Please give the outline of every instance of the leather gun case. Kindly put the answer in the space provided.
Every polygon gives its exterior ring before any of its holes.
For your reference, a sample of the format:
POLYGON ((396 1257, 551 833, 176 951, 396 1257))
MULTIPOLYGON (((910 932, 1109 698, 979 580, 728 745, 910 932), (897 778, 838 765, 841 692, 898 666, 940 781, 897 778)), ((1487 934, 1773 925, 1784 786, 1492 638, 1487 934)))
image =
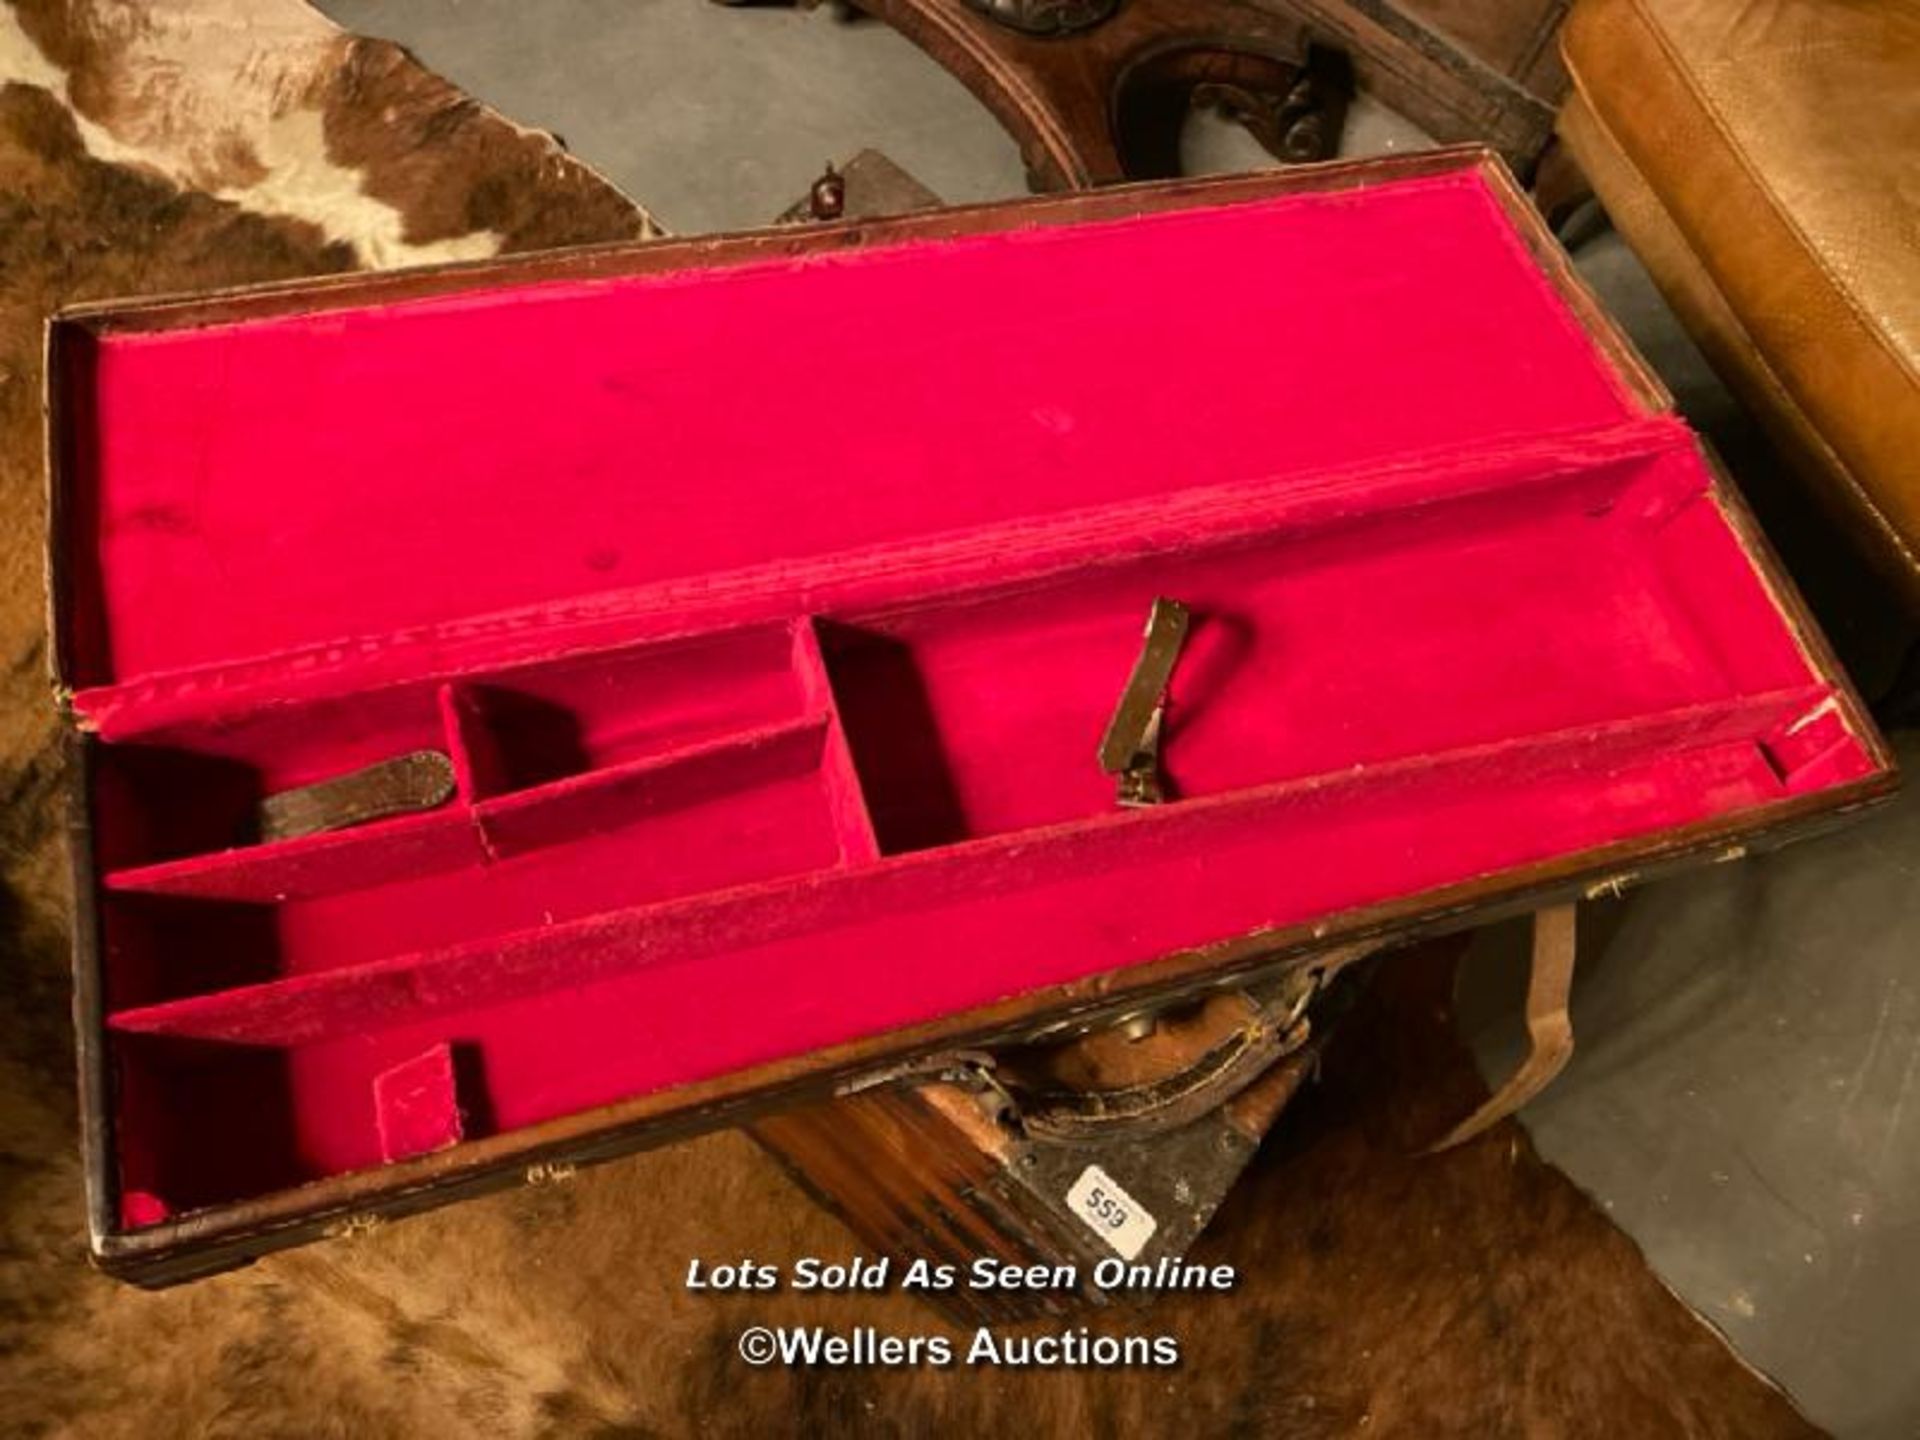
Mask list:
POLYGON ((1892 789, 1893 762, 1739 502, 1487 151, 1462 150, 745 235, 590 250, 68 311, 49 328, 55 679, 72 729, 76 1003, 93 1253, 114 1274, 162 1285, 333 1231, 872 1083, 943 1055, 1280 973, 1331 947, 1457 928, 1813 828, 1892 789), (1121 805, 1100 745, 1158 599, 1191 618, 1152 713, 1160 803, 1121 805))

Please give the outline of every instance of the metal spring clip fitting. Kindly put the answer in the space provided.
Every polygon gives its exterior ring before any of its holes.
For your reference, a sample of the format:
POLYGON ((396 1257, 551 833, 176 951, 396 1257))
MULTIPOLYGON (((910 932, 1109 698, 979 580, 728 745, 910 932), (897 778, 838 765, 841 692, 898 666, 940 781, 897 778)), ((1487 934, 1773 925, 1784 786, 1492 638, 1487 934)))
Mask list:
POLYGON ((1147 622, 1141 650, 1098 750, 1101 769, 1118 777, 1118 804, 1129 807, 1156 805, 1167 799, 1159 763, 1167 688, 1189 629, 1190 615, 1186 605, 1164 597, 1155 599, 1147 622))

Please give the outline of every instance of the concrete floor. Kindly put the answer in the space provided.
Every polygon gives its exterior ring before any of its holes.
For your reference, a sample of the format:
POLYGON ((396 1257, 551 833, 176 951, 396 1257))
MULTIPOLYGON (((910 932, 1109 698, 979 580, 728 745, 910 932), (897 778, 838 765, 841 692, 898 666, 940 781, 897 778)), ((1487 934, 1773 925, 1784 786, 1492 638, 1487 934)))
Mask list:
MULTIPOLYGON (((1754 1365, 1781 1381, 1816 1421, 1850 1440, 1920 1436, 1920 1351, 1909 1302, 1920 1293, 1920 1106, 1909 1105, 1920 1064, 1920 977, 1909 973, 1920 935, 1920 792, 1845 834, 1587 908, 1574 1015, 1581 1046, 1566 1074, 1524 1117, 1541 1151, 1587 1189, 1642 1246, 1672 1287, 1723 1330, 1754 1365)), ((676 232, 760 225, 798 197, 825 161, 877 147, 952 202, 1024 194, 1016 149, 958 84, 883 26, 779 8, 727 8, 685 0, 410 0, 319 0, 341 24, 404 42, 428 64, 522 123, 550 129, 676 232)), ((1604 229, 1578 246, 1580 267, 1747 487, 1843 651, 1870 685, 1890 650, 1877 598, 1773 472, 1764 445, 1686 340, 1629 251, 1604 229)), ((1499 1066, 1512 1043, 1525 931, 1511 925, 1485 933, 1463 982, 1463 1014, 1489 1068, 1499 1066)), ((1195 172, 1264 165, 1265 154, 1231 125, 1190 124, 1183 153, 1195 172)), ((1349 129, 1348 150, 1365 153, 1423 144, 1418 132, 1378 106, 1361 105, 1349 129)), ((1904 762, 1920 765, 1920 734, 1899 737, 1904 762)))

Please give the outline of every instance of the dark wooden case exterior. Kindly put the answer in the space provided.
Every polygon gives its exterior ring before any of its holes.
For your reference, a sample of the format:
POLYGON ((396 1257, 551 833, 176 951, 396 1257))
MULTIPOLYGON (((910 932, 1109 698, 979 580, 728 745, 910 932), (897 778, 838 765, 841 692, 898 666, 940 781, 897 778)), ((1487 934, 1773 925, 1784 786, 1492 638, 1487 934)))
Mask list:
MULTIPOLYGON (((69 831, 75 910, 73 929, 74 1006, 91 1255, 101 1269, 143 1285, 164 1286, 233 1267, 268 1253, 550 1175, 553 1167, 595 1163, 790 1106, 872 1087, 891 1075, 925 1075, 927 1059, 960 1048, 986 1048, 1297 967, 1336 944, 1436 934, 1602 892, 1831 827, 1845 814, 1889 795, 1898 783, 1893 759, 1736 491, 1720 476, 1721 502, 1794 630, 1882 768, 1869 778, 1746 813, 1344 913, 1327 922, 1256 932, 962 1013, 455 1146, 432 1154, 195 1212, 132 1231, 120 1227, 113 1137, 115 1084, 104 1041, 104 987, 92 868, 88 768, 97 741, 68 716, 69 831)), ((889 241, 1121 218, 1171 209, 1346 188, 1466 169, 1482 171, 1547 274, 1620 373, 1657 409, 1672 402, 1579 280, 1499 157, 1474 147, 1252 175, 1150 184, 811 227, 568 251, 383 274, 353 275, 125 304, 91 304, 61 313, 48 326, 49 575, 54 683, 66 711, 68 656, 63 481, 68 452, 59 384, 63 347, 84 334, 152 330, 441 295, 516 282, 638 274, 842 250, 889 241)))

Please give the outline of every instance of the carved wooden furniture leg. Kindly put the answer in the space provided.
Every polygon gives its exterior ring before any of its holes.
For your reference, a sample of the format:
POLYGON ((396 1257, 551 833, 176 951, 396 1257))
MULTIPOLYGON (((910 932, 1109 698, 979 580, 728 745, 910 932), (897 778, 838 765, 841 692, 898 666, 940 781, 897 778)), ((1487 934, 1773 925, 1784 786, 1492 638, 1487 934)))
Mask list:
POLYGON ((967 0, 969 8, 1012 29, 1027 34, 1045 36, 1062 36, 1089 29, 1112 16, 1120 0, 967 0))
POLYGON ((1348 97, 1356 83, 1441 142, 1479 141, 1496 147, 1525 178, 1551 137, 1555 104, 1565 82, 1553 60, 1552 42, 1567 0, 1042 0, 842 0, 846 8, 870 13, 894 27, 962 81, 1016 139, 1035 190, 1069 189, 1178 174, 1179 125, 1190 104, 1219 105, 1283 163, 1325 158, 1336 149, 1348 97))
POLYGON ((857 8, 896 28, 966 85, 1018 142, 1034 190, 1061 190, 1177 175, 1180 123, 1191 103, 1219 104, 1282 162, 1324 159, 1336 150, 1349 93, 1349 70, 1331 50, 1309 64, 1309 37, 1300 19, 1283 6, 1239 0, 1121 0, 1117 8, 1094 0, 980 0, 980 11, 964 0, 857 0, 857 8))
POLYGON ((1257 122, 1248 128, 1282 160, 1325 158, 1337 143, 1346 98, 1330 82, 1339 71, 1307 71, 1308 39, 1301 21, 1283 10, 1231 0, 1126 0, 1109 19, 1066 37, 1029 35, 969 8, 964 0, 860 0, 860 6, 906 35, 967 85, 1017 140, 1035 190, 1067 189, 1177 174, 1179 124, 1197 87, 1227 88, 1257 122))
POLYGON ((1524 1106, 1556 1078, 1573 1052, 1574 1040, 1568 1008, 1576 951, 1576 906, 1568 904, 1538 911, 1535 915, 1526 1014, 1530 1051, 1521 1064, 1485 1102, 1427 1150, 1427 1154, 1449 1149, 1478 1135, 1524 1106))

